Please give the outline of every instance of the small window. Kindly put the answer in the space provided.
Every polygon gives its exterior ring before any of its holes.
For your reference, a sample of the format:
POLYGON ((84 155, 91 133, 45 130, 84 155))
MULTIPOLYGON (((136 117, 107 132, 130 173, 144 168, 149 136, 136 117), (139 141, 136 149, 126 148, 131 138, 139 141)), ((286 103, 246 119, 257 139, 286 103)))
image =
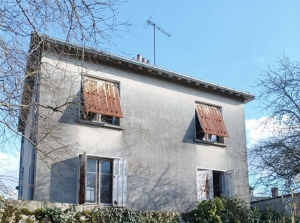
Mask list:
POLYGON ((79 192, 79 204, 99 204, 110 205, 120 207, 124 207, 126 204, 126 189, 127 185, 126 160, 89 157, 88 158, 85 152, 80 158, 80 176, 79 185, 80 183, 79 192))
POLYGON ((198 201, 200 201, 212 199, 216 197, 220 197, 221 195, 230 196, 234 196, 234 176, 233 171, 221 172, 223 171, 205 170, 197 170, 197 195, 198 201))
POLYGON ((203 141, 206 141, 214 143, 216 142, 219 143, 224 143, 224 137, 229 137, 226 127, 223 120, 222 115, 219 108, 207 105, 201 104, 197 104, 196 106, 195 115, 195 119, 196 139, 203 141))
POLYGON ((82 86, 82 100, 81 119, 86 120, 93 122, 99 122, 107 124, 115 125, 120 126, 120 120, 123 116, 121 106, 119 94, 119 85, 120 84, 101 80, 85 77, 83 77, 82 86))

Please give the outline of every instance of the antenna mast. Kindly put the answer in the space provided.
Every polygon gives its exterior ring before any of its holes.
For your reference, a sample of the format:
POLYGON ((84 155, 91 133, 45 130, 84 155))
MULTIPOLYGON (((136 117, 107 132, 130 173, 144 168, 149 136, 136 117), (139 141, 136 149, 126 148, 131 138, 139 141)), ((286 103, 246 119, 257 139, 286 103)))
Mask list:
POLYGON ((152 15, 147 21, 146 19, 147 24, 153 26, 154 30, 154 65, 156 65, 156 29, 160 31, 168 37, 171 37, 171 34, 170 34, 166 31, 160 27, 155 23, 152 21, 151 20, 152 15))

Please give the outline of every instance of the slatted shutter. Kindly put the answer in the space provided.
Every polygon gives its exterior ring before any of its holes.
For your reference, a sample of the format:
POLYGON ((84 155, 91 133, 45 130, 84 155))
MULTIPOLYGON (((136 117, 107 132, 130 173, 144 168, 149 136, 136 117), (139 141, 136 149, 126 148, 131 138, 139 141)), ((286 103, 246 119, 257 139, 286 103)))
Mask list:
POLYGON ((212 170, 197 170, 197 200, 200 202, 206 200, 213 199, 214 195, 213 190, 213 175, 212 170))
POLYGON ((113 206, 116 207, 126 207, 127 201, 127 162, 126 160, 114 159, 113 164, 113 206))
POLYGON ((202 128, 202 131, 206 134, 210 134, 229 138, 229 134, 228 133, 221 113, 219 109, 215 107, 201 104, 196 105, 196 112, 202 128))
POLYGON ((233 197, 235 194, 234 172, 235 171, 231 170, 223 173, 222 191, 222 195, 233 197))
POLYGON ((87 112, 111 116, 122 118, 123 117, 120 100, 118 88, 116 84, 110 83, 104 81, 83 77, 83 96, 84 100, 85 110, 87 112))
POLYGON ((81 156, 80 158, 80 162, 79 179, 79 204, 84 204, 85 202, 86 183, 86 179, 87 161, 87 156, 85 151, 81 156))

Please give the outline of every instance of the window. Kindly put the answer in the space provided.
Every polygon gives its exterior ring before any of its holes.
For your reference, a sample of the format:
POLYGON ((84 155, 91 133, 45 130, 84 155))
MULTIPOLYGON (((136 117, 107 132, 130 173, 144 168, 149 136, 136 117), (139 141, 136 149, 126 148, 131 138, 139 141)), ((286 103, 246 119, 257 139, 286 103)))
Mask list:
POLYGON ((119 84, 102 80, 87 77, 83 77, 82 90, 82 106, 81 117, 82 119, 94 122, 99 122, 107 124, 116 125, 120 125, 120 120, 123 116, 121 106, 119 94, 119 84))
POLYGON ((33 200, 34 184, 34 170, 32 166, 30 166, 29 171, 28 186, 28 198, 29 200, 33 200))
POLYGON ((229 137, 228 133, 219 108, 207 105, 202 104, 196 104, 195 116, 196 122, 195 120, 196 127, 195 125, 196 133, 196 139, 203 141, 223 143, 224 143, 224 137, 229 137))
POLYGON ((97 203, 96 198, 99 192, 99 196, 100 200, 99 203, 110 204, 112 203, 112 162, 111 160, 93 159, 87 159, 86 183, 86 200, 84 200, 88 203, 97 203), (98 186, 99 187, 99 191, 97 191, 98 186))
POLYGON ((214 197, 219 197, 222 195, 230 196, 234 196, 234 176, 233 171, 221 172, 223 171, 203 170, 197 170, 197 200, 200 201, 211 199, 216 198, 214 197))
POLYGON ((125 160, 117 159, 113 159, 94 157, 88 157, 85 153, 81 155, 80 160, 79 200, 79 204, 98 204, 111 205, 119 207, 123 207, 126 205, 127 183, 127 176, 126 172, 127 168, 126 166, 127 162, 125 160))
POLYGON ((23 193, 23 185, 24 171, 24 167, 22 167, 20 173, 19 185, 18 188, 19 192, 18 196, 21 197, 22 197, 23 193))

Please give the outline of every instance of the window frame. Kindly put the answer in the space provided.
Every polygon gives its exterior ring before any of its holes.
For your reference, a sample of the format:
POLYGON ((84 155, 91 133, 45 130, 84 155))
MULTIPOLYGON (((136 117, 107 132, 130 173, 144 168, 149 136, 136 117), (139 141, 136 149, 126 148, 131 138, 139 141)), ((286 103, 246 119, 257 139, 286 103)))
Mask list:
POLYGON ((214 182, 214 175, 217 174, 219 178, 219 192, 220 196, 228 196, 233 197, 235 194, 234 172, 233 170, 225 171, 220 170, 216 170, 201 168, 197 168, 196 171, 197 175, 196 179, 197 185, 197 201, 200 202, 204 200, 213 199, 218 196, 216 195, 215 194, 215 188, 216 186, 214 182), (208 173, 208 177, 206 174, 205 185, 200 185, 201 180, 199 179, 199 175, 201 171, 203 175, 208 173), (206 199, 202 199, 201 193, 206 193, 206 199), (205 189, 202 192, 200 188, 200 187, 205 189), (209 188, 208 192, 206 189, 209 188))
POLYGON ((88 154, 85 152, 78 155, 79 159, 78 184, 78 200, 77 198, 79 204, 94 205, 98 205, 118 207, 126 207, 127 201, 127 161, 123 159, 116 157, 101 156, 92 154, 88 154), (112 197, 111 199, 111 203, 101 203, 100 188, 100 170, 99 168, 101 160, 106 161, 110 161, 112 170, 111 173, 111 193, 112 197), (96 197, 95 202, 86 202, 87 175, 87 163, 88 159, 97 160, 97 167, 96 172, 97 170, 96 183, 96 197))
POLYGON ((83 89, 84 87, 82 83, 83 78, 86 78, 93 79, 96 81, 100 81, 106 83, 114 84, 118 88, 119 98, 121 98, 121 91, 120 93, 121 86, 120 81, 115 80, 86 73, 82 73, 81 76, 80 98, 80 102, 79 117, 78 122, 82 124, 86 124, 103 127, 106 127, 114 129, 123 130, 124 128, 122 125, 122 118, 94 113, 90 113, 90 114, 94 114, 95 118, 91 118, 93 119, 85 118, 82 116, 86 115, 84 98, 83 89), (101 121, 108 117, 115 118, 116 122, 116 124, 109 123, 104 121, 101 121))
MULTIPOLYGON (((92 202, 86 201, 85 204, 101 204, 107 206, 111 206, 113 201, 112 186, 113 188, 113 159, 104 158, 100 158, 90 157, 88 155, 87 160, 96 160, 96 172, 93 173, 96 173, 96 183, 95 202, 92 202), (111 202, 109 203, 101 203, 101 166, 100 162, 103 161, 109 161, 111 164, 111 174, 110 172, 111 178, 110 182, 111 186, 111 202)), ((88 184, 87 178, 87 174, 93 172, 89 172, 87 168, 86 173, 86 178, 85 176, 86 185, 86 192, 85 192, 87 195, 87 182, 88 184)), ((87 200, 86 197, 85 200, 87 200)))
POLYGON ((212 134, 210 134, 204 133, 202 130, 203 135, 202 139, 201 139, 197 137, 197 133, 198 125, 201 129, 201 123, 196 110, 198 104, 217 108, 220 112, 223 118, 222 110, 222 106, 205 102, 196 100, 195 103, 196 107, 195 110, 194 121, 195 121, 194 125, 195 129, 194 134, 194 141, 200 143, 214 145, 222 147, 227 147, 227 145, 225 143, 225 137, 212 134), (216 141, 208 140, 208 137, 214 138, 213 137, 214 136, 216 137, 216 141), (202 140, 205 136, 206 140, 202 140))

